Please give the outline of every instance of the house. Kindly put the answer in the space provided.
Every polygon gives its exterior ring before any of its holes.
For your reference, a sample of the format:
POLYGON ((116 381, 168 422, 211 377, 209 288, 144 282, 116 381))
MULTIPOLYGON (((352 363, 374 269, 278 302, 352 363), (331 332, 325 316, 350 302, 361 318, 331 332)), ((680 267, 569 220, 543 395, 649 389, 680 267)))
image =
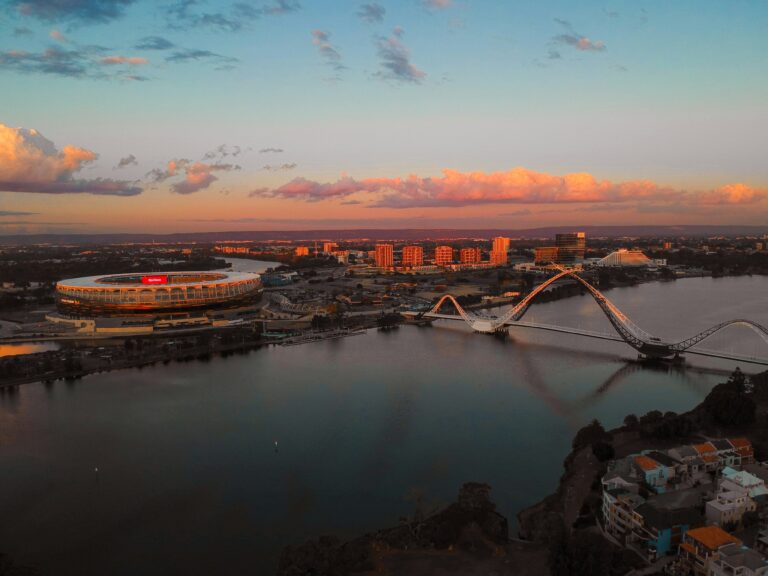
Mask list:
POLYGON ((751 498, 764 497, 768 496, 768 488, 766 488, 765 481, 745 470, 736 470, 730 467, 725 467, 721 473, 722 478, 720 484, 720 491, 737 491, 744 492, 751 498))
POLYGON ((745 438, 731 438, 729 441, 740 456, 742 465, 754 463, 754 450, 750 441, 745 438))
POLYGON ((678 560, 673 570, 677 574, 692 574, 696 576, 707 576, 710 572, 710 566, 720 558, 720 550, 730 544, 741 545, 741 541, 718 526, 706 526, 687 531, 683 538, 683 542, 679 545, 678 554, 678 560))
POLYGON ((668 479, 674 475, 674 469, 664 465, 652 458, 644 454, 633 456, 634 463, 640 470, 643 475, 645 484, 658 493, 662 493, 665 491, 668 479))
POLYGON ((734 543, 722 547, 719 552, 719 558, 711 562, 709 575, 713 576, 759 576, 768 574, 768 562, 761 554, 754 550, 734 543))
POLYGON ((699 444, 695 444, 692 446, 696 451, 701 459, 704 463, 704 469, 707 471, 716 471, 720 466, 720 460, 717 449, 711 442, 706 442, 699 444))
POLYGON ((603 490, 602 518, 604 530, 621 544, 626 545, 636 539, 636 535, 642 526, 643 517, 634 510, 645 502, 644 498, 633 492, 620 488, 603 490))
POLYGON ((675 552, 683 537, 690 528, 701 524, 701 515, 695 508, 691 507, 676 509, 671 509, 661 506, 657 506, 652 502, 646 502, 636 508, 635 512, 642 517, 642 526, 638 534, 642 535, 642 543, 647 554, 648 560, 652 562, 671 553, 675 552))
POLYGON ((705 509, 706 519, 708 524, 715 524, 721 527, 728 527, 737 525, 741 523, 744 513, 748 511, 753 511, 757 508, 754 502, 744 491, 724 491, 718 493, 714 500, 707 502, 705 509))

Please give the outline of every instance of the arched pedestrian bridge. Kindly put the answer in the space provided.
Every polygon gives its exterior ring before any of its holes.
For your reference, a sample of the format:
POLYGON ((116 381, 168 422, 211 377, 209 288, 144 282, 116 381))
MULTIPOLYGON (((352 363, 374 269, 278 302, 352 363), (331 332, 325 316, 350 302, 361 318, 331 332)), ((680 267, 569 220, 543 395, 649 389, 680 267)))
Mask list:
POLYGON ((734 319, 720 323, 689 338, 676 342, 666 342, 642 329, 628 317, 597 289, 579 275, 578 270, 555 268, 556 273, 533 290, 517 304, 500 317, 484 317, 464 309, 452 295, 445 295, 427 312, 412 315, 423 318, 463 320, 476 332, 485 333, 497 333, 506 331, 510 327, 516 326, 554 331, 610 340, 619 340, 628 344, 642 355, 652 358, 673 358, 685 351, 698 354, 724 358, 749 361, 762 364, 768 364, 768 328, 756 322, 746 319, 734 319), (571 278, 577 281, 589 292, 603 312, 616 332, 616 336, 597 333, 579 329, 525 322, 521 321, 534 299, 551 285, 564 278, 571 278), (731 325, 740 325, 748 327, 764 340, 767 346, 765 361, 751 359, 732 354, 704 351, 689 351, 693 347, 721 330, 731 325), (457 314, 445 314, 440 311, 447 302, 451 303, 457 314))

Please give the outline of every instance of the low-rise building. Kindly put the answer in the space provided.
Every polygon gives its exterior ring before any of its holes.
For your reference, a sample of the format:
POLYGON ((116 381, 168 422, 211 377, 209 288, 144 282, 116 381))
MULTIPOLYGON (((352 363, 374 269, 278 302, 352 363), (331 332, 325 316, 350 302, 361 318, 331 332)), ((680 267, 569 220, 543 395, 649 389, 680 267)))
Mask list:
POLYGON ((719 551, 719 558, 711 562, 709 576, 760 576, 768 574, 768 561, 759 553, 756 550, 734 543, 722 547, 719 551))
POLYGON ((748 511, 754 511, 756 508, 755 504, 744 492, 738 491, 723 491, 716 494, 715 499, 706 503, 705 511, 707 523, 726 528, 730 528, 741 523, 744 513, 748 511))
POLYGON ((706 526, 687 531, 679 548, 678 559, 674 572, 678 574, 692 574, 696 576, 706 576, 710 574, 710 567, 720 559, 720 552, 723 547, 734 544, 741 546, 741 541, 718 526, 706 526))

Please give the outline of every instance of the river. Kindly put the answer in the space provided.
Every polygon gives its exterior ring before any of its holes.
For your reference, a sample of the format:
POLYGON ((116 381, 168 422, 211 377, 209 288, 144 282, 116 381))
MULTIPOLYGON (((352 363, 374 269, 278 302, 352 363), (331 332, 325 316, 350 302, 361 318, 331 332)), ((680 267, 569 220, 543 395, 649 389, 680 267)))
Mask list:
MULTIPOLYGON (((326 532, 345 537, 393 524, 414 511, 417 501, 427 508, 453 501, 461 483, 471 480, 489 482, 500 511, 513 522, 516 512, 554 490, 576 429, 596 417, 608 427, 619 425, 627 413, 641 414, 653 409, 684 411, 694 406, 736 363, 691 356, 688 370, 648 369, 629 362, 636 355, 624 344, 517 328, 506 341, 471 333, 462 322, 442 321, 429 328, 409 327, 295 347, 266 347, 244 355, 92 375, 74 383, 30 384, 0 396, 0 548, 18 561, 57 575, 272 574, 282 547, 326 532)), ((743 316, 766 324, 768 277, 686 279, 611 290, 606 295, 643 328, 663 338, 686 337, 722 320, 743 316)), ((604 331, 612 329, 590 296, 576 297, 532 307, 529 319, 604 331)), ((747 329, 731 328, 707 345, 759 351, 766 345, 747 329)), ((741 365, 749 373, 759 368, 741 365)))

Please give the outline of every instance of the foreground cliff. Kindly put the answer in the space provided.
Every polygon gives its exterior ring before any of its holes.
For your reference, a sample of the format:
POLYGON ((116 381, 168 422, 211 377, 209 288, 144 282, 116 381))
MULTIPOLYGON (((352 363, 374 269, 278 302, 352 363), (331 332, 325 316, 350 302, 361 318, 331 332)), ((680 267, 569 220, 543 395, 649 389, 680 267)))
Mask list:
POLYGON ((468 483, 461 487, 457 501, 441 511, 423 520, 409 522, 400 526, 375 532, 347 542, 330 537, 322 537, 299 546, 286 548, 281 557, 278 570, 278 576, 312 576, 383 575, 412 576, 450 572, 469 576, 485 574, 511 574, 537 576, 547 574, 545 548, 535 543, 510 543, 507 519, 497 512, 490 498, 490 487, 484 484, 468 483))

